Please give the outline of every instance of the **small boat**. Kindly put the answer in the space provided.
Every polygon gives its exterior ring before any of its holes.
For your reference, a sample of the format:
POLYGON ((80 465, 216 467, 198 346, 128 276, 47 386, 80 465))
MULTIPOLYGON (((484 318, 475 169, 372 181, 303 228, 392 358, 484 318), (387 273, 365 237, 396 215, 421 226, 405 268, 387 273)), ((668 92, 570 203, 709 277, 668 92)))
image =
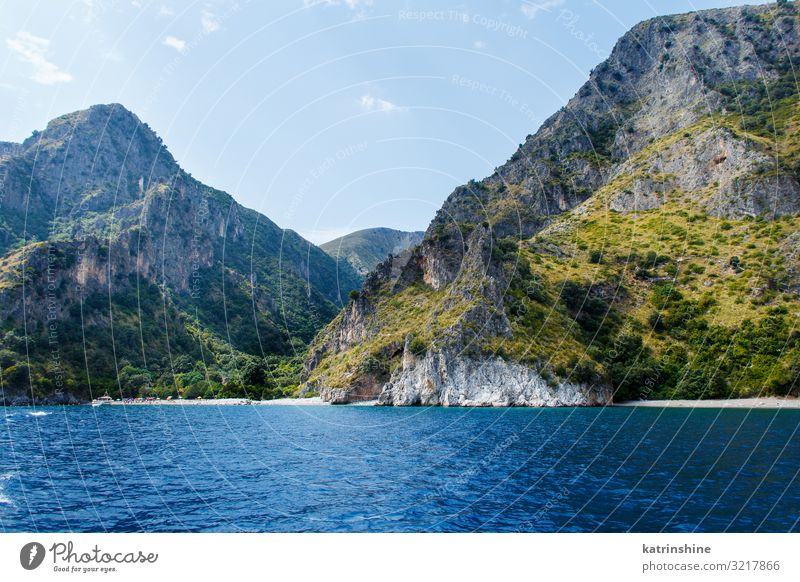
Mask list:
POLYGON ((92 401, 92 407, 98 407, 109 403, 112 402, 112 399, 107 393, 102 396, 92 401))

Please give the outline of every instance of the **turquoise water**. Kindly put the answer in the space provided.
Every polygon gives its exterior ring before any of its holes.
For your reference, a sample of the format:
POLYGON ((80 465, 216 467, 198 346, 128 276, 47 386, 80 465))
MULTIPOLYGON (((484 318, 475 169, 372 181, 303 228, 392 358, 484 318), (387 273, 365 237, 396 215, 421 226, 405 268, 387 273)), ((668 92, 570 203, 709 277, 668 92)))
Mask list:
POLYGON ((471 409, 349 407, 111 406, 99 407, 0 408, 0 531, 376 531, 646 531, 797 531, 800 514, 800 411, 647 409, 471 409))

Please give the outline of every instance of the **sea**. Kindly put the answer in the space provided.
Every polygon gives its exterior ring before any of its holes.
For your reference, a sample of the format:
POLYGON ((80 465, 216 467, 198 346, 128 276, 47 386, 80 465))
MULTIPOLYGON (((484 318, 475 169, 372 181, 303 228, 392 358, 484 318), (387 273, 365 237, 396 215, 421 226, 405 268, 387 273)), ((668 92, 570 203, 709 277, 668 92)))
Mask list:
POLYGON ((405 408, 346 406, 222 406, 142 405, 130 406, 0 408, 0 531, 9 532, 791 532, 800 530, 800 410, 636 408, 405 408))

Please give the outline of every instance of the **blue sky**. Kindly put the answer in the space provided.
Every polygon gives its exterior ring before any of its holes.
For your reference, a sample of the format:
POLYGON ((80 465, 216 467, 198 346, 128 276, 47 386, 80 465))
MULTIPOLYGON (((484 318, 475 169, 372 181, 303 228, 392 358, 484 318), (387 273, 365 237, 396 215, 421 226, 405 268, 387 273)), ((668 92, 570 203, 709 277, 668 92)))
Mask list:
POLYGON ((743 3, 729 0, 606 0, 513 0, 446 2, 363 0, 212 0, 197 2, 130 0, 36 1, 14 0, 1 3, 0 140, 20 141, 55 116, 97 103, 121 102, 155 129, 184 168, 205 183, 230 192, 237 200, 318 243, 364 227, 385 226, 407 230, 423 230, 448 194, 459 184, 488 175, 514 152, 519 143, 572 96, 594 67, 608 55, 616 39, 636 22, 658 15, 743 3))

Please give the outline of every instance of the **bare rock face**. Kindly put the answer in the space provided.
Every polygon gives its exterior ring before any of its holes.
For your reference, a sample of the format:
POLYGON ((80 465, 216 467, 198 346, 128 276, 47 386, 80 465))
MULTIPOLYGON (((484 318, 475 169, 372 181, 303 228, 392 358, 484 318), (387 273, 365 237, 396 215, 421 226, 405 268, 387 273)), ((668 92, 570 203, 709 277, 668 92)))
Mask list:
MULTIPOLYGON (((530 135, 511 159, 487 179, 455 189, 431 225, 489 221, 498 236, 530 236, 546 224, 548 216, 569 211, 620 174, 631 172, 633 160, 652 143, 683 130, 708 116, 726 113, 719 87, 727 83, 758 80, 762 83, 778 77, 782 63, 800 58, 800 24, 794 12, 775 18, 773 4, 704 11, 649 20, 636 25, 618 41, 608 59, 593 70, 589 80, 563 108, 546 121, 535 135, 530 135)), ((729 184, 762 168, 775 170, 775 162, 752 143, 732 135, 728 130, 720 127, 672 145, 647 171, 671 173, 681 181, 674 185, 692 193, 718 181, 721 198, 730 193, 729 184)), ((637 184, 614 203, 622 211, 646 210, 659 206, 661 183, 637 184)), ((791 212, 795 204, 780 204, 775 198, 793 196, 796 177, 771 182, 775 190, 772 207, 791 212)), ((736 195, 763 197, 764 186, 735 191, 736 195)), ((768 207, 757 200, 746 201, 730 209, 768 207)), ((726 212, 718 205, 715 212, 726 212)))
POLYGON ((379 403, 383 405, 416 406, 526 406, 535 407, 608 405, 612 400, 612 391, 604 386, 561 383, 554 387, 529 367, 495 358, 479 360, 443 352, 432 352, 419 359, 412 356, 404 358, 402 370, 396 372, 380 392, 379 403))
POLYGON ((774 218, 782 216, 793 216, 800 213, 800 184, 796 178, 788 175, 768 176, 751 175, 749 176, 738 176, 728 182, 725 189, 721 189, 713 195, 706 205, 706 210, 711 215, 728 218, 738 218, 762 216, 769 218, 774 218))
POLYGON ((18 152, 32 167, 31 176, 40 190, 52 196, 58 195, 58 207, 53 214, 77 216, 88 211, 99 212, 115 206, 123 206, 141 198, 152 185, 168 182, 178 174, 179 167, 158 136, 132 113, 119 104, 93 106, 88 109, 65 115, 51 121, 43 132, 36 132, 21 145, 18 152))
POLYGON ((673 181, 658 182, 649 177, 634 179, 631 187, 617 192, 609 199, 609 208, 617 212, 640 212, 660 208, 666 200, 666 195, 673 187, 673 181))
POLYGON ((658 208, 665 202, 667 193, 675 189, 691 195, 709 214, 720 217, 738 219, 763 215, 768 218, 797 214, 800 210, 800 185, 795 177, 790 175, 768 176, 775 165, 775 160, 746 139, 738 137, 726 127, 712 127, 697 135, 687 135, 644 159, 636 158, 620 165, 611 179, 632 175, 643 176, 633 179, 631 186, 617 191, 609 199, 609 208, 621 212, 636 212, 658 208), (659 181, 652 176, 661 176, 659 181))
POLYGON ((379 387, 383 385, 384 380, 381 375, 377 374, 368 373, 353 378, 352 382, 345 388, 337 388, 323 387, 320 391, 320 396, 323 400, 332 404, 346 404, 356 402, 367 402, 376 400, 380 393, 379 387))
POLYGON ((696 192, 710 186, 715 186, 724 192, 736 178, 748 175, 769 165, 769 157, 757 150, 753 144, 738 138, 727 128, 715 127, 696 136, 686 137, 659 152, 649 164, 649 171, 674 176, 674 185, 685 192, 696 192))
POLYGON ((12 155, 17 151, 20 146, 17 143, 0 141, 0 157, 12 155))
POLYGON ((329 331, 322 339, 311 348, 310 354, 305 364, 306 371, 315 368, 326 354, 346 350, 367 339, 374 326, 374 310, 368 296, 363 292, 342 309, 338 317, 338 321, 334 322, 329 331))

